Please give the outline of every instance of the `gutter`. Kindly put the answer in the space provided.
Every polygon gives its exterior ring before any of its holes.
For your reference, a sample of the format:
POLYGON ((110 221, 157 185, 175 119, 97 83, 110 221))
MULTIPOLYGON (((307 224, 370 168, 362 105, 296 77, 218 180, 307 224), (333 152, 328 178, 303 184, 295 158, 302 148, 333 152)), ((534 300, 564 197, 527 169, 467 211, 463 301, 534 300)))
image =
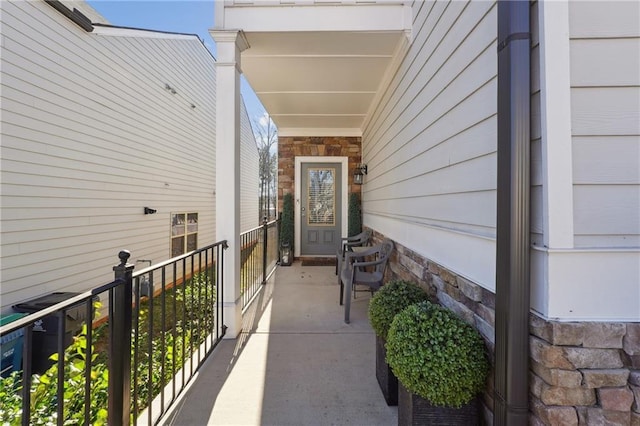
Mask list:
POLYGON ((45 2, 69 19, 78 26, 87 32, 93 32, 93 26, 91 20, 82 13, 78 9, 74 8, 71 10, 64 5, 61 1, 57 0, 45 0, 45 2))
POLYGON ((498 0, 498 102, 497 219, 495 353, 494 426, 528 425, 529 374, 530 245, 530 40, 529 1, 498 0))

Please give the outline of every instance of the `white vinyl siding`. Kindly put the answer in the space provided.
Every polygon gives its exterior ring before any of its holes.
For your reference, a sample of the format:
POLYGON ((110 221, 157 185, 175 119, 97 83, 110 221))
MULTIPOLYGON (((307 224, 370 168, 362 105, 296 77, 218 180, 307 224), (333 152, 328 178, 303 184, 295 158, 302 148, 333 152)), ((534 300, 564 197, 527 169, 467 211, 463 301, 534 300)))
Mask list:
POLYGON ((196 37, 173 37, 119 36, 85 32, 44 2, 3 2, 1 6, 2 44, 2 75, 1 230, 0 279, 2 286, 2 311, 18 302, 54 291, 83 291, 112 279, 112 266, 118 263, 117 254, 122 248, 132 251, 131 263, 140 259, 165 260, 170 254, 170 212, 175 211, 193 211, 199 214, 198 245, 203 246, 215 242, 215 60, 196 37), (143 215, 144 206, 156 209, 157 214, 143 215), (168 83, 176 94, 165 88, 168 83))
POLYGON ((545 317, 570 321, 637 321, 640 315, 640 121, 640 5, 636 2, 596 2, 534 2, 532 9, 532 194, 531 308, 545 317), (538 30, 546 32, 547 37, 538 43, 538 30), (558 125, 557 117, 566 118, 566 127, 558 125), (565 209, 561 208, 563 200, 570 200, 565 209))
POLYGON ((363 205, 365 223, 404 245, 489 289, 495 287, 495 264, 497 108, 497 8, 494 2, 415 2, 413 6, 413 41, 404 59, 377 106, 363 134, 363 161, 369 169, 363 188, 363 205))
POLYGON ((249 117, 244 102, 240 101, 241 109, 240 115, 241 127, 241 146, 240 195, 241 199, 240 204, 240 231, 243 232, 254 228, 258 226, 260 222, 259 213, 259 158, 257 146, 249 117))
POLYGON ((575 247, 638 248, 640 244, 640 5, 636 2, 569 2, 572 120, 575 247))

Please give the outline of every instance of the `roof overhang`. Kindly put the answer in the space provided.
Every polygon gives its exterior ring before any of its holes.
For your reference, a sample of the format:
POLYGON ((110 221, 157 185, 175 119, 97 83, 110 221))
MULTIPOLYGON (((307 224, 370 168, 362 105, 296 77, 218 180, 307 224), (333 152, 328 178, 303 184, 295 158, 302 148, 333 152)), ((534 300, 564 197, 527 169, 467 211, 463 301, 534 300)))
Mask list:
POLYGON ((328 4, 309 3, 290 5, 275 4, 262 1, 254 4, 226 2, 216 10, 216 29, 242 30, 250 47, 242 53, 242 72, 277 125, 280 136, 360 136, 377 97, 381 95, 394 72, 409 43, 411 23, 410 7, 399 1, 360 4, 353 1, 328 4))

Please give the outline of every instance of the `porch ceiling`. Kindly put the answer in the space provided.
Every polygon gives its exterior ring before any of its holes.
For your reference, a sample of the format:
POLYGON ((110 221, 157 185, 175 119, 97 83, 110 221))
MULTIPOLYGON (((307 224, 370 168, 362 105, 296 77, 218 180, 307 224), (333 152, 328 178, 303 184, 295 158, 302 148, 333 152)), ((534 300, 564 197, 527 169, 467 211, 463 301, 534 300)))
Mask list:
POLYGON ((261 2, 254 5, 225 3, 223 20, 216 22, 229 29, 242 29, 250 47, 242 52, 241 65, 243 73, 277 126, 280 136, 359 136, 376 97, 384 89, 386 80, 393 70, 394 58, 401 53, 409 36, 408 11, 401 0, 385 3, 314 5, 267 5, 261 2))

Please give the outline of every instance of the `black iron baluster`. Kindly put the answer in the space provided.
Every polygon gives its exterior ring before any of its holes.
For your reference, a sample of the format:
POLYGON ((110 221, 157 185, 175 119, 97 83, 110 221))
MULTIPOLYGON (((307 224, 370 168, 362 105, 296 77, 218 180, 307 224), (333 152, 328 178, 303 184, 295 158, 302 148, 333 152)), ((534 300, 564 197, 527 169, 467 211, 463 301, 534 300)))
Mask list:
POLYGON ((22 388, 21 392, 22 394, 22 426, 30 426, 31 408, 31 396, 30 392, 32 379, 32 357, 33 335, 33 323, 28 326, 24 327, 24 331, 23 354, 22 353, 23 361, 22 388))
POLYGON ((190 364, 189 379, 193 374, 193 362, 194 352, 195 352, 193 347, 195 335, 194 324, 194 318, 196 314, 194 307, 195 292, 194 279, 194 259, 192 255, 190 258, 190 282, 189 284, 191 297, 190 298, 190 328, 191 334, 189 344, 189 356, 190 364))
POLYGON ((154 305, 153 278, 154 274, 150 271, 149 276, 149 295, 147 299, 148 313, 148 346, 146 355, 149 361, 148 372, 147 410, 148 417, 147 418, 147 425, 152 426, 153 399, 154 379, 153 353, 154 333, 154 305))
POLYGON ((160 412, 163 413, 164 409, 165 393, 164 388, 166 383, 165 378, 166 349, 166 301, 165 291, 166 289, 166 270, 164 265, 161 270, 161 322, 162 326, 161 335, 161 384, 160 394, 161 398, 160 401, 160 412))
POLYGON ((264 285, 266 284, 267 270, 267 255, 268 233, 268 224, 266 216, 263 221, 263 241, 262 264, 262 284, 264 285))
POLYGON ((85 387, 84 410, 84 425, 87 426, 90 424, 91 416, 91 373, 93 365, 92 359, 93 353, 93 329, 92 325, 93 321, 93 298, 89 298, 85 303, 86 307, 86 330, 85 337, 86 341, 85 362, 85 387))
POLYGON ((178 283, 177 282, 177 277, 176 264, 172 262, 173 278, 173 308, 174 324, 172 332, 173 336, 173 351, 174 351, 172 359, 172 400, 175 400, 176 396, 176 357, 178 352, 177 337, 177 328, 179 320, 178 318, 177 303, 177 299, 178 295, 177 290, 178 283))
MULTIPOLYGON (((207 249, 204 253, 205 269, 204 273, 205 285, 205 307, 207 308, 207 312, 209 312, 208 308, 210 304, 209 299, 210 276, 208 258, 209 260, 209 250, 207 249)), ((209 353, 208 352, 209 332, 209 324, 212 318, 210 318, 210 314, 208 314, 204 325, 206 332, 205 330, 206 335, 204 343, 205 354, 209 353)))
POLYGON ((65 330, 66 326, 65 322, 66 316, 66 310, 64 309, 56 312, 57 320, 57 354, 58 356, 57 363, 57 424, 60 426, 64 425, 64 388, 65 382, 64 378, 65 348, 65 330))
POLYGON ((198 366, 202 360, 202 349, 201 351, 202 343, 201 341, 204 334, 202 329, 205 320, 204 316, 200 317, 201 314, 208 312, 204 310, 204 303, 202 303, 202 284, 203 286, 202 277, 202 252, 198 252, 198 257, 198 305, 197 307, 199 315, 198 316, 198 340, 195 342, 198 346, 198 366))
POLYGON ((136 280, 135 303, 134 330, 133 361, 133 424, 137 423, 139 409, 138 402, 138 394, 139 388, 138 383, 139 349, 140 323, 141 283, 141 277, 137 277, 136 280))
POLYGON ((186 258, 182 258, 182 283, 181 283, 183 298, 182 302, 183 308, 183 321, 181 329, 182 335, 182 366, 181 364, 182 375, 181 390, 185 389, 186 370, 185 372, 186 360, 186 341, 185 336, 187 325, 187 318, 186 314, 187 310, 187 295, 186 288, 187 284, 185 279, 186 267, 186 258))

